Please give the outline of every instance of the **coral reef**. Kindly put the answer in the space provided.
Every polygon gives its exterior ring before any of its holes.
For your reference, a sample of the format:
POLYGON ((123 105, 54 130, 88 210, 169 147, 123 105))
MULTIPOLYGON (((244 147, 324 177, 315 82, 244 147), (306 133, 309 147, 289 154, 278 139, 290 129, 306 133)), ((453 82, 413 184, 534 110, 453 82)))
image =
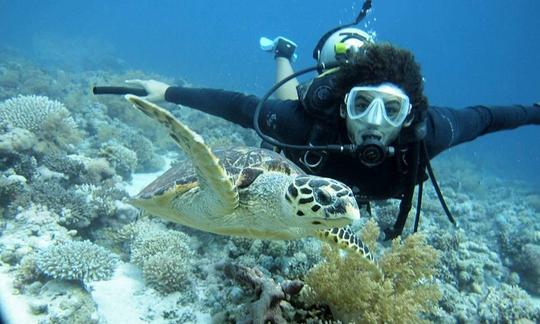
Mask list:
POLYGON ((70 185, 79 185, 88 182, 86 178, 86 173, 85 166, 82 162, 78 160, 62 154, 55 154, 53 153, 45 155, 40 159, 40 163, 45 167, 50 170, 54 172, 61 173, 65 179, 69 182, 70 185))
POLYGON ((253 290, 257 300, 251 303, 249 309, 249 316, 243 319, 243 322, 250 323, 287 323, 282 313, 281 306, 281 302, 286 300, 286 297, 298 294, 303 286, 303 282, 298 280, 292 281, 285 281, 278 285, 273 279, 267 277, 259 270, 255 268, 250 268, 234 264, 230 262, 226 262, 221 264, 217 264, 216 267, 222 270, 226 276, 253 290))
POLYGON ((58 101, 52 100, 45 96, 24 96, 20 96, 6 100, 0 104, 0 119, 6 121, 14 127, 21 128, 31 131, 38 136, 55 144, 61 147, 66 147, 67 145, 80 140, 80 134, 77 130, 77 126, 70 113, 64 105, 58 101))
POLYGON ((120 144, 115 142, 108 142, 101 145, 98 156, 105 158, 116 171, 117 174, 121 176, 125 180, 131 180, 133 171, 134 172, 137 165, 137 155, 135 152, 120 144))
POLYGON ((60 215, 59 224, 69 228, 84 228, 89 226, 97 217, 101 216, 114 214, 115 209, 114 200, 111 196, 105 194, 107 189, 96 190, 96 187, 82 186, 74 188, 64 186, 61 182, 53 179, 47 180, 36 180, 32 182, 24 192, 18 195, 10 204, 10 210, 14 211, 18 208, 27 208, 32 204, 38 204, 46 206, 51 210, 60 215), (88 188, 92 189, 90 192, 88 188))
MULTIPOLYGON (((448 223, 432 187, 425 184, 420 229, 441 257, 437 265, 427 266, 430 256, 405 252, 426 245, 415 235, 398 244, 378 241, 379 232, 372 222, 354 224, 355 229, 362 228, 362 240, 381 257, 377 266, 352 256, 338 256, 333 250, 324 247, 324 261, 319 240, 308 239, 289 242, 253 240, 212 235, 154 219, 135 222, 137 211, 124 203, 127 195, 124 189, 130 178, 135 185, 141 177, 133 173, 160 171, 164 165, 164 156, 174 160, 180 154, 165 132, 136 111, 127 108, 122 96, 92 96, 87 89, 96 84, 120 85, 127 79, 159 79, 174 85, 187 82, 140 71, 117 71, 120 65, 107 54, 88 59, 76 49, 66 54, 54 49, 42 56, 45 66, 21 57, 20 53, 0 47, 0 148, 0 273, 12 278, 12 290, 28 301, 37 323, 82 323, 121 322, 129 318, 146 322, 168 323, 191 322, 240 322, 254 318, 301 323, 380 320, 390 322, 399 315, 399 322, 426 320, 439 323, 494 322, 539 322, 540 311, 529 294, 538 294, 540 230, 538 190, 513 181, 499 179, 487 172, 488 166, 450 151, 433 161, 445 199, 461 227, 457 229, 448 223), (37 265, 38 256, 60 245, 88 240, 117 254, 123 261, 112 279, 85 285, 87 289, 101 285, 105 298, 97 308, 98 299, 78 282, 50 278, 37 265), (298 294, 288 291, 284 284, 297 280, 308 282, 298 294), (416 269, 408 260, 413 257, 422 259, 431 272, 420 266, 416 269), (122 290, 127 280, 134 285, 116 296, 113 290, 122 290), (104 303, 111 307, 115 317, 102 312, 104 303), (437 285, 441 294, 437 307, 433 307, 437 299, 433 284, 437 285), (317 271, 326 280, 313 282, 317 271), (106 64, 109 70, 88 70, 106 64)), ((166 108, 203 136, 212 147, 236 145, 258 146, 259 140, 253 132, 204 113, 178 105, 166 104, 166 108)), ((399 206, 397 199, 372 204, 372 218, 382 227, 392 226, 399 206)), ((411 234, 413 217, 409 217, 404 234, 411 234)))
POLYGON ((370 262, 366 259, 354 254, 343 255, 335 248, 325 245, 322 252, 326 260, 309 271, 306 277, 306 283, 309 287, 306 299, 325 303, 329 305, 335 318, 343 322, 376 323, 399 323, 404 322, 417 323, 422 321, 422 314, 428 314, 434 311, 441 294, 436 284, 430 280, 435 273, 438 260, 438 252, 427 244, 421 235, 415 234, 404 240, 395 239, 390 250, 381 257, 378 265, 370 262))
POLYGON ((521 274, 521 280, 525 288, 532 292, 536 294, 540 294, 540 244, 526 243, 521 249, 520 253, 515 256, 514 263, 514 267, 517 272, 521 274))
POLYGON ((21 128, 16 128, 12 129, 9 125, 9 131, 0 132, 0 154, 7 156, 18 153, 22 153, 28 151, 37 144, 37 140, 34 134, 28 130, 21 128))
POLYGON ((41 288, 39 297, 30 303, 30 309, 33 314, 39 315, 40 323, 99 323, 96 307, 90 295, 79 285, 72 282, 57 280, 51 280, 41 288))
POLYGON ((66 241, 49 247, 39 252, 36 257, 36 265, 39 271, 55 279, 70 280, 77 280, 86 283, 93 281, 106 279, 111 277, 118 261, 116 257, 104 248, 89 241, 66 241))
POLYGON ((252 267, 257 266, 267 273, 271 272, 277 275, 288 278, 302 278, 309 269, 321 260, 320 251, 320 242, 316 239, 310 239, 291 241, 259 240, 254 240, 237 237, 232 238, 227 247, 229 257, 233 258, 239 264, 248 267, 252 267))
POLYGON ((131 246, 131 262, 141 267, 143 272, 143 276, 147 285, 165 294, 177 291, 183 291, 189 287, 193 270, 193 260, 194 254, 192 249, 189 245, 189 236, 182 232, 164 229, 147 222, 141 222, 135 226, 129 228, 132 237, 131 246))
POLYGON ((143 265, 143 276, 146 284, 164 294, 189 289, 191 273, 193 269, 189 261, 184 258, 186 257, 171 253, 171 251, 167 251, 165 252, 161 252, 155 255, 149 256, 143 265))
POLYGON ((484 301, 480 306, 479 312, 479 321, 486 323, 492 323, 496 322, 511 323, 533 321, 538 322, 540 319, 540 307, 533 305, 526 292, 516 286, 511 286, 506 284, 502 284, 496 288, 490 288, 484 297, 484 301))

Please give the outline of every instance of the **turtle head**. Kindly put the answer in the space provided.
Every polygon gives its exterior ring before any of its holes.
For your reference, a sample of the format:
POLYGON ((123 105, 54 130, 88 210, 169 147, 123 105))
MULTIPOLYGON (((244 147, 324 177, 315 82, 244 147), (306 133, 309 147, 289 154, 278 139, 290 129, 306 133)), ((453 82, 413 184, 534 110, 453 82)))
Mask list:
POLYGON ((296 221, 310 228, 319 229, 341 227, 349 224, 353 221, 359 219, 360 215, 359 209, 351 189, 347 185, 332 179, 306 175, 302 175, 294 178, 288 187, 285 193, 285 199, 292 207, 296 221))

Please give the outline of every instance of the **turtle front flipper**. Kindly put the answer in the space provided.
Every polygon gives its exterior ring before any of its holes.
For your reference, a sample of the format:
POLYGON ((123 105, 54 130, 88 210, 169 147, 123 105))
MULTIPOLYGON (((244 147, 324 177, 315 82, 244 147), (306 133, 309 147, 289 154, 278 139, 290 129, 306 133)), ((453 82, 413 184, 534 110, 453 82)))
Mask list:
POLYGON ((125 98, 137 108, 151 118, 159 122, 166 127, 171 137, 181 148, 191 160, 197 173, 200 187, 202 188, 206 186, 214 192, 220 204, 218 207, 220 213, 227 214, 231 213, 239 204, 239 197, 235 186, 231 179, 217 158, 206 144, 201 136, 190 129, 175 118, 171 113, 157 105, 134 95, 126 95, 125 98))
POLYGON ((373 256, 366 245, 355 234, 349 226, 345 226, 345 227, 320 230, 318 233, 320 239, 329 243, 336 245, 340 248, 358 253, 369 260, 374 261, 373 256))

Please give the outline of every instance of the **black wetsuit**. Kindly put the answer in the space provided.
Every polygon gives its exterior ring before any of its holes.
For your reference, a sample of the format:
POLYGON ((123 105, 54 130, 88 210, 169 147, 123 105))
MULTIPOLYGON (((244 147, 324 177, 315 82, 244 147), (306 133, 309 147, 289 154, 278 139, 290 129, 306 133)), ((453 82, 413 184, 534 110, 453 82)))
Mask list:
MULTIPOLYGON (((429 157, 432 158, 448 148, 473 140, 479 136, 501 130, 510 129, 529 124, 540 124, 540 108, 521 106, 498 107, 476 106, 458 109, 431 106, 428 110, 426 123, 427 131, 425 141, 429 157)), ((324 167, 316 171, 318 175, 337 179, 353 187, 357 187, 365 200, 376 200, 392 198, 399 198, 403 191, 404 186, 402 174, 403 170, 399 170, 395 158, 389 158, 377 167, 366 167, 352 156, 336 153, 328 156, 324 167)), ((259 101, 258 97, 223 90, 176 87, 170 87, 166 92, 165 97, 167 101, 185 105, 225 119, 247 128, 252 128, 255 108, 259 101)), ((304 110, 298 100, 268 100, 260 113, 260 127, 264 133, 285 143, 305 145, 315 121, 304 110)), ((294 153, 289 155, 293 162, 300 164, 294 153)))

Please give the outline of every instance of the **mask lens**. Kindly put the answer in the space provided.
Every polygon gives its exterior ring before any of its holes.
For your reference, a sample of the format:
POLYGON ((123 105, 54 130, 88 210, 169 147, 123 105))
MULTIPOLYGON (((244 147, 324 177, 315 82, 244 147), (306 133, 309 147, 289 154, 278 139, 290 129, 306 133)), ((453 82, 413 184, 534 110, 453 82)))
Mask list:
POLYGON ((354 102, 351 108, 351 114, 349 115, 355 116, 359 116, 366 112, 367 109, 373 100, 374 98, 368 93, 359 93, 354 97, 354 102))
POLYGON ((388 98, 384 101, 385 107, 385 111, 388 118, 394 122, 398 121, 401 112, 404 107, 403 106, 403 100, 400 100, 400 98, 394 98, 396 97, 392 98, 388 98))

